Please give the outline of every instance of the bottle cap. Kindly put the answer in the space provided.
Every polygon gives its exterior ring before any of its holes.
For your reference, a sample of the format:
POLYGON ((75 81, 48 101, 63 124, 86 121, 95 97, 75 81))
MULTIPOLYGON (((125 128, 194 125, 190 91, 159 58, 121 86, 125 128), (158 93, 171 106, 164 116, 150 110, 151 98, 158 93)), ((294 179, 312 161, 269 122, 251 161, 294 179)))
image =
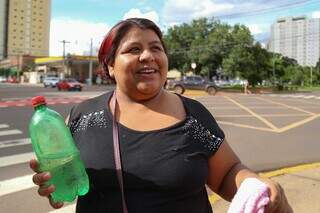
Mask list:
POLYGON ((36 96, 35 98, 34 96, 31 100, 32 106, 35 107, 39 105, 46 104, 46 100, 45 100, 44 96, 36 96))

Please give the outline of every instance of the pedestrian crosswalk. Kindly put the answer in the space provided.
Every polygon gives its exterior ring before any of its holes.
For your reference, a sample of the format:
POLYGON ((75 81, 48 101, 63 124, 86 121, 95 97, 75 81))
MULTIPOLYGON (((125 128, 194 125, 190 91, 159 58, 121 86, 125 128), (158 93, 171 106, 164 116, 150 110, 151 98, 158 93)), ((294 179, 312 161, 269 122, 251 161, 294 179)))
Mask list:
POLYGON ((8 124, 1 124, 0 122, 0 136, 13 135, 17 134, 21 134, 23 132, 17 129, 9 129, 8 130, 9 126, 8 124))
MULTIPOLYGON (((77 96, 73 97, 50 97, 46 100, 48 105, 63 104, 75 103, 79 103, 91 97, 89 96, 77 96)), ((22 99, 17 99, 1 100, 0 103, 0 108, 15 107, 31 106, 31 99, 29 98, 24 98, 22 99)))
MULTIPOLYGON (((15 176, 13 169, 7 169, 13 167, 23 165, 23 167, 28 167, 27 163, 28 163, 30 159, 35 158, 35 154, 29 150, 21 153, 17 153, 10 155, 5 152, 10 149, 21 150, 25 150, 19 148, 27 146, 31 146, 31 142, 30 138, 23 137, 16 139, 7 139, 10 138, 15 138, 20 137, 24 133, 20 130, 15 128, 8 124, 4 123, 0 123, 0 154, 2 154, 0 157, 0 171, 13 171, 12 174, 7 174, 7 176, 0 178, 0 200, 6 196, 14 196, 17 192, 17 196, 25 190, 26 190, 38 187, 32 181, 33 172, 32 171, 22 174, 15 176), (3 139, 6 138, 6 140, 3 139)), ((54 213, 68 213, 75 212, 75 202, 67 204, 62 208, 57 210, 52 209, 47 212, 54 213)), ((14 213, 16 209, 12 209, 14 213)), ((35 198, 38 195, 34 194, 35 198)), ((48 205, 48 209, 50 209, 49 204, 48 205)))
MULTIPOLYGON (((0 197, 6 195, 20 191, 31 188, 35 186, 33 182, 32 181, 32 174, 28 175, 27 175, 10 179, 6 180, 0 181, 0 186, 1 188, 0 193, 0 197)), ((1 165, 0 167, 1 169, 1 165)))

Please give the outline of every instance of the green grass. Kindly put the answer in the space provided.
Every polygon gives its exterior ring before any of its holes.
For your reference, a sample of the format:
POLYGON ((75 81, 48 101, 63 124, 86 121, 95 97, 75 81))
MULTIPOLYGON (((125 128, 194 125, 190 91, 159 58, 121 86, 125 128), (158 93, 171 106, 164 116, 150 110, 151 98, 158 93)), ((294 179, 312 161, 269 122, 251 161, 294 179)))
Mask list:
POLYGON ((318 86, 314 86, 310 87, 311 86, 305 87, 300 87, 299 86, 298 91, 303 92, 307 92, 320 91, 320 85, 316 85, 318 86))

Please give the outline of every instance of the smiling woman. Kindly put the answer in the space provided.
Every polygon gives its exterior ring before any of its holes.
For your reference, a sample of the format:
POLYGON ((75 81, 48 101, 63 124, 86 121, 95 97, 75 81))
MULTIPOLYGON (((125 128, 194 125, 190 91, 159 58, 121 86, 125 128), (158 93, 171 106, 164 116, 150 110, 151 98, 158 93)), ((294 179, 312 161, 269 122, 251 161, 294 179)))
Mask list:
POLYGON ((152 30, 143 30, 137 27, 133 27, 123 38, 119 45, 115 55, 115 59, 113 63, 108 63, 108 70, 110 75, 115 78, 118 85, 121 90, 130 96, 140 99, 148 93, 151 98, 160 91, 166 80, 166 76, 168 68, 168 63, 167 58, 160 40, 152 30))
MULTIPOLYGON (((269 187, 270 201, 267 207, 267 212, 291 212, 283 191, 279 185, 269 180, 261 178, 241 164, 239 159, 228 145, 223 132, 209 111, 199 102, 167 91, 163 89, 167 77, 168 63, 165 46, 159 28, 150 20, 138 18, 133 18, 122 21, 112 28, 103 41, 99 53, 99 60, 108 75, 115 79, 117 84, 115 90, 83 102, 74 107, 70 112, 68 124, 86 167, 90 183, 89 193, 78 198, 76 212, 149 213, 162 213, 166 212, 183 213, 208 213, 212 212, 206 189, 206 183, 213 191, 230 201, 242 182, 249 177, 253 177, 269 187)), ((47 173, 37 171, 38 163, 34 159, 29 163, 33 170, 39 172, 32 178, 39 187, 39 195, 49 197, 51 205, 55 208, 60 208, 64 203, 53 203, 50 197, 55 188, 45 184, 51 177, 47 173)))

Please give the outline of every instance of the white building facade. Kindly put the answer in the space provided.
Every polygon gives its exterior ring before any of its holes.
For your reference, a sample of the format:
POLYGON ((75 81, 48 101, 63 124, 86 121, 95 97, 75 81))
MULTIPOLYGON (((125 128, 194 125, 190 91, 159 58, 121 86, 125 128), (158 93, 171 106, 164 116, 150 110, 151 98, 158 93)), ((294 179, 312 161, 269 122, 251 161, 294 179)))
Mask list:
POLYGON ((271 27, 271 34, 269 43, 268 48, 270 52, 280 53, 285 56, 296 59, 299 64, 305 66, 315 66, 319 59, 320 55, 320 18, 315 18, 309 19, 303 16, 304 17, 289 17, 278 19, 271 27))
POLYGON ((8 1, 6 0, 0 0, 0 60, 4 59, 6 56, 6 51, 7 33, 7 19, 8 1))

